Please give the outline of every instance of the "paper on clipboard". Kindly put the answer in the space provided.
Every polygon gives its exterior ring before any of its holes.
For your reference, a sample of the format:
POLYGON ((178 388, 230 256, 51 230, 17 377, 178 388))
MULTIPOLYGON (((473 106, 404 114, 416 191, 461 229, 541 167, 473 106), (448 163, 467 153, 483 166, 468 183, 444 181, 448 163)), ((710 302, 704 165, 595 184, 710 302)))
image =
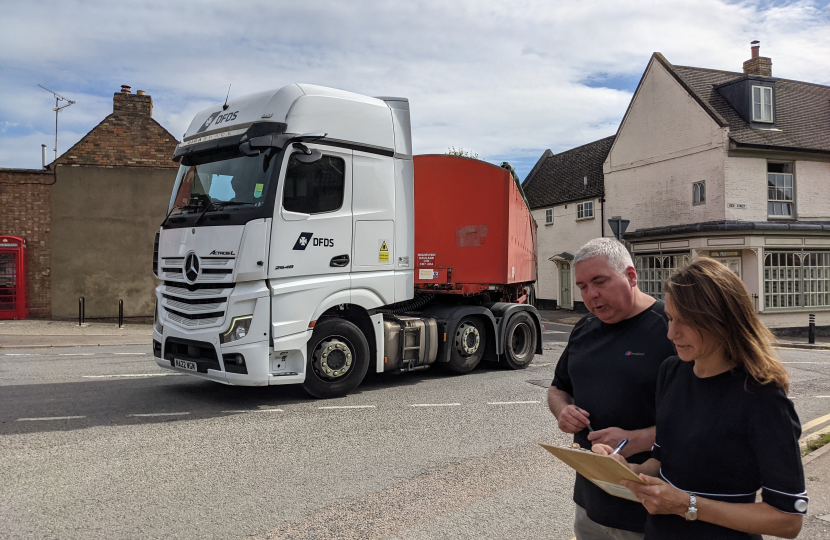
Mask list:
POLYGON ((541 444, 549 452, 609 494, 634 501, 639 502, 639 500, 630 490, 619 484, 620 480, 629 480, 643 484, 646 484, 638 475, 611 457, 592 453, 588 451, 577 449, 552 446, 541 444))

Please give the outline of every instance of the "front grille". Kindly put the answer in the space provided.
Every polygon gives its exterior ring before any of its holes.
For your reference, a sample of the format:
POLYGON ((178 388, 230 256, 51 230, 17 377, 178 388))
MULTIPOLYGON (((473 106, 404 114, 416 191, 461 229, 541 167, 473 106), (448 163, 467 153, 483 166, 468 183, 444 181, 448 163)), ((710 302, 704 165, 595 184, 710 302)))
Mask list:
MULTIPOLYGON (((229 289, 233 289, 235 285, 234 283, 220 284, 198 284, 190 285, 178 282, 165 281, 164 284, 167 287, 179 288, 190 292, 194 292, 204 290, 229 289)), ((208 294, 215 294, 215 292, 211 292, 208 294)))
POLYGON ((220 274, 225 275, 230 274, 234 271, 231 269, 209 269, 203 268, 201 271, 202 274, 220 274))
POLYGON ((176 311, 169 308, 165 308, 168 314, 176 315, 180 317, 192 320, 198 320, 216 318, 222 317, 225 313, 222 311, 218 312, 196 313, 185 313, 176 311))
POLYGON ((171 362, 171 366, 175 366, 175 359, 177 358, 194 362, 197 364, 197 371, 201 373, 207 373, 207 369, 222 370, 215 349, 210 343, 170 337, 165 341, 164 358, 171 362))
POLYGON ((197 305, 220 304, 225 302, 226 298, 222 297, 214 298, 200 298, 196 299, 186 298, 178 298, 164 293, 163 297, 169 300, 177 302, 182 304, 197 305))

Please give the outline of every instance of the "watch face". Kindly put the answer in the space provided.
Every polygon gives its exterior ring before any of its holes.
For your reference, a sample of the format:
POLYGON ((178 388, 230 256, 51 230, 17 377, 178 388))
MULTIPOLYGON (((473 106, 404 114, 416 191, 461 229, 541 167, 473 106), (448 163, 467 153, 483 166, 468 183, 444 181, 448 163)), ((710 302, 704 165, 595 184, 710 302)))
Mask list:
POLYGON ((690 510, 685 513, 686 520, 690 521, 698 519, 697 518, 697 511, 695 508, 694 510, 690 510))

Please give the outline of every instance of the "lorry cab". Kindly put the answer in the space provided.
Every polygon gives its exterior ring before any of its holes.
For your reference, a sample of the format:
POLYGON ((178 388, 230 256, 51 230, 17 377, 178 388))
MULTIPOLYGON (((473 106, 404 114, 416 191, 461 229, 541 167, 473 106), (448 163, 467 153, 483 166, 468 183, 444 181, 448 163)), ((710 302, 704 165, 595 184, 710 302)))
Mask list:
MULTIPOLYGON (((316 397, 343 395, 356 387, 370 367, 378 372, 405 368, 399 360, 409 354, 409 370, 435 362, 440 317, 424 325, 413 321, 388 323, 394 312, 416 309, 422 304, 415 300, 414 175, 408 101, 404 98, 374 98, 314 85, 294 84, 275 90, 250 95, 198 112, 173 156, 180 164, 166 216, 157 236, 153 272, 163 282, 156 288, 157 304, 154 331, 154 354, 157 365, 226 384, 254 385, 299 384, 316 397), (412 339, 426 348, 413 363, 412 339), (388 351, 390 332, 400 337, 394 344, 402 351, 388 351)), ((485 342, 459 349, 480 358, 485 342)), ((483 326, 470 340, 485 337, 483 326)))

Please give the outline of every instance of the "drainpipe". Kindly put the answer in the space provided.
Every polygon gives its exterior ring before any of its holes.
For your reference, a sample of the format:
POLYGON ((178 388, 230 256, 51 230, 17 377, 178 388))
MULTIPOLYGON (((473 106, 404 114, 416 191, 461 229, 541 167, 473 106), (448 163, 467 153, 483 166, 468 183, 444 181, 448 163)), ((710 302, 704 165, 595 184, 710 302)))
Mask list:
POLYGON ((605 222, 604 213, 604 203, 605 201, 604 196, 600 196, 601 212, 601 221, 600 219, 601 227, 601 236, 604 237, 604 226, 605 222))

